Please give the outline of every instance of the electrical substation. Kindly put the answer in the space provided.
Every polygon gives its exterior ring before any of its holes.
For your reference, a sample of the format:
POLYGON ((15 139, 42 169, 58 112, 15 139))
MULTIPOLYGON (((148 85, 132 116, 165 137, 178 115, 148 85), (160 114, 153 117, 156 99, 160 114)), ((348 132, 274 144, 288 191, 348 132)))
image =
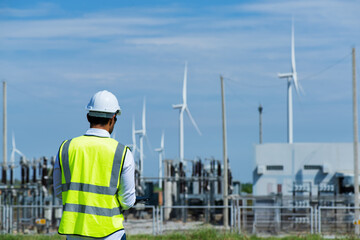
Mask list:
MULTIPOLYGON (((159 176, 147 177, 144 173, 144 140, 147 140, 146 109, 146 101, 144 97, 141 122, 141 129, 136 129, 134 118, 132 122, 132 143, 127 145, 131 148, 136 165, 135 174, 135 187, 136 195, 148 198, 147 202, 137 204, 132 208, 124 212, 125 226, 128 220, 130 226, 134 225, 133 219, 140 220, 140 228, 147 220, 152 221, 153 234, 164 233, 163 228, 168 227, 167 231, 178 230, 179 224, 173 229, 166 225, 169 221, 184 224, 206 223, 240 232, 273 234, 284 233, 311 233, 325 231, 339 233, 348 233, 354 230, 354 221, 360 221, 358 214, 358 172, 353 172, 353 162, 358 150, 357 140, 353 143, 294 143, 293 124, 292 87, 299 93, 301 89, 296 73, 294 29, 292 25, 291 46, 291 72, 279 74, 280 79, 286 78, 287 90, 287 143, 263 143, 263 123, 262 116, 265 105, 259 105, 259 144, 254 144, 254 168, 248 170, 253 174, 252 185, 253 193, 244 193, 240 182, 233 179, 233 173, 237 170, 231 168, 227 150, 225 98, 223 79, 220 75, 222 100, 222 138, 223 144, 222 159, 197 157, 193 159, 185 158, 184 145, 184 114, 188 117, 196 131, 201 135, 201 131, 191 114, 187 102, 187 63, 185 63, 182 97, 183 103, 172 105, 173 109, 179 110, 179 156, 173 159, 165 157, 165 136, 163 131, 159 148, 154 149, 159 155, 158 163, 153 169, 159 176)), ((53 233, 57 231, 62 215, 62 202, 54 194, 53 178, 56 156, 29 159, 16 148, 14 134, 12 140, 12 150, 9 162, 7 158, 6 82, 3 82, 3 159, 0 189, 0 233, 53 233), (20 155, 20 160, 16 161, 15 154, 20 155)))

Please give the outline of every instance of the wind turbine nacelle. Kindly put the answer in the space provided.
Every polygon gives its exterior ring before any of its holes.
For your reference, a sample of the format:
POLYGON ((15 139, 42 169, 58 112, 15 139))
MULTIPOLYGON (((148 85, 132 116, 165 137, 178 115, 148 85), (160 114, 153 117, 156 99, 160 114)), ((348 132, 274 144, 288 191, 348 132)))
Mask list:
POLYGON ((280 78, 288 78, 293 77, 293 73, 279 73, 278 76, 280 78))
POLYGON ((137 130, 136 129, 135 134, 139 134, 137 135, 141 134, 139 135, 145 135, 144 131, 142 130, 137 130))
POLYGON ((162 152, 164 150, 162 148, 158 148, 154 150, 157 152, 162 152))
POLYGON ((177 105, 173 105, 171 106, 175 109, 184 107, 183 106, 183 104, 175 104, 177 105))

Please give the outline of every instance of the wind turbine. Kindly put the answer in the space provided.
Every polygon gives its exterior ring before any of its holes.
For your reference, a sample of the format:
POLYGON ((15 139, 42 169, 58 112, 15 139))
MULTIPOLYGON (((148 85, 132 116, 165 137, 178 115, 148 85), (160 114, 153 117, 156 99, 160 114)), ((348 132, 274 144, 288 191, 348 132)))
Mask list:
POLYGON ((131 144, 133 156, 135 160, 136 151, 138 151, 136 143, 135 122, 134 117, 133 115, 132 124, 132 144, 131 144))
POLYGON ((174 109, 180 109, 179 124, 180 142, 179 140, 180 160, 184 167, 186 166, 186 162, 184 160, 184 135, 183 116, 185 110, 193 125, 199 134, 200 135, 202 134, 201 133, 187 106, 187 62, 185 62, 184 78, 183 87, 183 103, 174 105, 173 106, 174 109))
POLYGON ((165 156, 164 147, 164 130, 162 133, 161 139, 160 148, 155 149, 155 151, 159 153, 159 188, 162 188, 162 162, 165 157, 163 156, 165 156))
MULTIPOLYGON (((143 152, 144 152, 143 146, 143 142, 144 138, 146 135, 146 99, 144 98, 143 106, 142 119, 142 129, 138 130, 135 130, 135 134, 137 134, 139 135, 140 149, 140 162, 139 166, 140 176, 143 176, 143 162, 144 156, 143 152)), ((135 129, 135 127, 133 124, 133 128, 135 129)), ((134 138, 133 139, 134 141, 134 138)))
POLYGON ((11 185, 13 182, 13 169, 16 167, 15 162, 15 153, 16 153, 21 156, 25 158, 23 159, 26 159, 25 155, 19 150, 16 148, 15 139, 14 133, 12 133, 12 150, 10 159, 10 163, 11 177, 10 175, 11 181, 11 185))
POLYGON ((286 73, 278 74, 279 79, 280 78, 285 78, 287 79, 287 83, 288 89, 287 88, 288 96, 287 94, 288 100, 287 104, 288 106, 288 118, 287 116, 288 124, 288 143, 293 143, 293 114, 292 93, 292 84, 294 84, 297 94, 299 94, 299 86, 296 69, 295 58, 294 28, 294 24, 292 21, 292 25, 291 46, 291 71, 290 73, 286 73))

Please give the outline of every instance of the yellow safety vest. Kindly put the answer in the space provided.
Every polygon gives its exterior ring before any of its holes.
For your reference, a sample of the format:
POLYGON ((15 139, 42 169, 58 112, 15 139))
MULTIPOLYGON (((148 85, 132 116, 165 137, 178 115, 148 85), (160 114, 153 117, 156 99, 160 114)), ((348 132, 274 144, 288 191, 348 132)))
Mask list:
POLYGON ((119 230, 123 229, 123 216, 121 212, 121 207, 117 195, 120 182, 120 176, 122 169, 127 147, 118 143, 115 139, 93 136, 80 136, 63 142, 59 151, 59 155, 62 177, 62 193, 63 213, 60 224, 58 234, 75 235, 100 238, 105 237, 119 230))

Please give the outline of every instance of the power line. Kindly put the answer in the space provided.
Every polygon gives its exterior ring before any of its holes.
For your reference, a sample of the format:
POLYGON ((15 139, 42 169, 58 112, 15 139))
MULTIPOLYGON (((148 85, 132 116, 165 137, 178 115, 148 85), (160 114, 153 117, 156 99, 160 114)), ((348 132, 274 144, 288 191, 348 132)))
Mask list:
POLYGON ((315 77, 316 76, 317 76, 328 70, 342 62, 350 56, 351 56, 351 52, 348 53, 343 57, 338 60, 334 63, 326 67, 318 72, 307 76, 303 78, 298 79, 302 81, 304 80, 308 80, 315 77))
MULTIPOLYGON (((351 51, 344 56, 332 64, 319 71, 315 73, 299 79, 299 80, 303 81, 304 80, 308 80, 313 78, 321 74, 339 64, 345 60, 350 56, 351 56, 351 51)), ((258 88, 263 88, 274 87, 278 86, 283 85, 283 83, 265 84, 258 85, 256 84, 251 84, 247 83, 227 77, 224 77, 224 79, 232 81, 240 84, 244 86, 258 88)))
POLYGON ((251 101, 243 95, 241 94, 233 88, 231 87, 233 86, 229 85, 229 83, 228 81, 224 81, 224 83, 226 87, 226 91, 230 94, 237 97, 242 103, 245 103, 252 106, 252 107, 256 107, 259 105, 256 103, 253 102, 255 101, 251 101))
POLYGON ((250 84, 237 80, 227 77, 224 77, 224 79, 232 81, 248 87, 261 88, 265 88, 279 86, 284 84, 279 82, 280 83, 268 84, 263 84, 259 85, 255 84, 250 84))

